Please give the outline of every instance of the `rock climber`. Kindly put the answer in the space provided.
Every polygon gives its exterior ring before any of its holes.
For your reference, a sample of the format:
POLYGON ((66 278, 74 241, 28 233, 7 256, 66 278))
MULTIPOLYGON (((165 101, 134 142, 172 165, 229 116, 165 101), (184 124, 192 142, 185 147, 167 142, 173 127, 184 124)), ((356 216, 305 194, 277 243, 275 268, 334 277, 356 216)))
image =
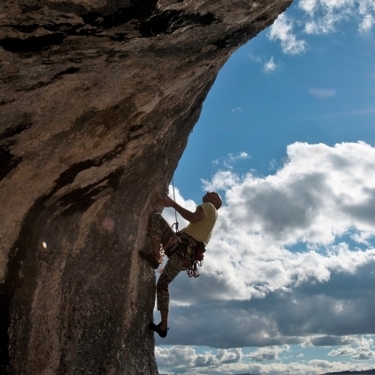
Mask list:
POLYGON ((168 258, 166 265, 157 282, 157 309, 160 311, 161 319, 160 323, 156 325, 150 321, 149 328, 159 334, 160 337, 165 338, 168 332, 169 296, 168 286, 181 271, 188 270, 193 270, 195 260, 203 260, 203 253, 212 235, 213 231, 218 215, 218 211, 222 204, 222 200, 220 196, 217 192, 207 192, 202 199, 203 203, 197 206, 194 212, 186 209, 178 204, 171 198, 165 197, 161 203, 165 207, 173 207, 189 224, 177 234, 173 230, 165 220, 160 213, 154 213, 150 216, 148 230, 148 235, 152 242, 152 251, 146 255, 143 251, 138 253, 154 270, 159 267, 161 260, 160 252, 164 251, 168 258))

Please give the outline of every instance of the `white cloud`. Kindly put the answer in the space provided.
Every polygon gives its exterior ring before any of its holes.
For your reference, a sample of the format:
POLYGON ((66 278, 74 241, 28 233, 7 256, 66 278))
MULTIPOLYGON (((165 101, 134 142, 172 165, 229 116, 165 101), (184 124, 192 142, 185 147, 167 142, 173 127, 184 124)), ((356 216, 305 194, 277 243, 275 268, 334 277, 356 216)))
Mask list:
POLYGON ((249 156, 246 152, 240 152, 238 156, 238 158, 242 159, 246 159, 250 157, 249 156))
POLYGON ((219 158, 213 161, 212 164, 216 166, 218 169, 221 165, 229 170, 231 170, 235 164, 242 161, 250 158, 251 157, 247 153, 242 151, 235 155, 231 153, 230 153, 224 158, 219 158))
POLYGON ((309 91, 312 95, 318 98, 324 99, 329 98, 335 95, 336 93, 337 92, 333 89, 312 88, 311 88, 309 91))
POLYGON ((364 360, 362 361, 369 360, 375 358, 375 351, 372 350, 373 344, 373 338, 368 339, 362 336, 352 345, 348 345, 342 346, 332 350, 327 354, 330 356, 348 356, 354 360, 364 360))
POLYGON ((240 159, 248 159, 249 157, 249 155, 245 152, 241 151, 243 152, 240 152, 236 155, 234 155, 230 153, 228 156, 229 156, 229 160, 232 162, 233 162, 240 159))
POLYGON ((288 363, 281 363, 278 357, 278 355, 284 352, 288 352, 290 347, 287 345, 277 347, 261 348, 248 354, 243 354, 241 349, 226 350, 221 348, 217 350, 213 349, 203 351, 190 346, 180 346, 162 347, 156 346, 155 350, 155 354, 160 373, 188 374, 189 375, 209 375, 249 373, 261 373, 266 375, 277 374, 297 374, 312 375, 336 371, 342 371, 350 369, 359 371, 368 369, 368 364, 363 364, 359 363, 355 364, 345 361, 336 362, 331 360, 301 360, 303 354, 298 355, 295 362, 289 360, 288 363))
POLYGON ((177 346, 170 348, 163 348, 155 347, 155 354, 159 364, 163 367, 179 367, 182 365, 185 367, 191 367, 194 363, 196 357, 194 349, 189 347, 183 346, 177 346))
POLYGON ((259 362, 274 360, 278 359, 279 352, 280 353, 291 350, 289 345, 285 345, 283 346, 273 346, 264 348, 260 348, 255 351, 248 356, 254 361, 259 362))
POLYGON ((325 245, 331 243, 335 236, 344 234, 349 228, 361 222, 360 231, 370 231, 375 219, 368 211, 372 209, 375 192, 375 180, 367 179, 375 165, 375 149, 364 142, 337 144, 334 148, 322 144, 312 145, 298 143, 288 146, 287 152, 290 162, 275 174, 262 178, 248 174, 242 178, 228 171, 221 171, 214 176, 213 181, 204 185, 210 190, 226 188, 226 199, 229 207, 223 209, 226 225, 236 226, 249 234, 262 231, 262 237, 284 245, 304 241, 325 245))
POLYGON ((375 23, 375 19, 374 18, 371 14, 366 14, 368 15, 365 15, 362 21, 359 25, 359 31, 362 33, 367 33, 371 31, 375 23))
POLYGON ((304 31, 308 34, 325 34, 335 32, 338 24, 348 19, 353 14, 352 5, 351 6, 352 1, 342 0, 344 1, 336 1, 322 0, 313 2, 310 1, 306 2, 303 1, 299 3, 300 8, 305 11, 308 17, 305 21, 305 26, 304 31))
POLYGON ((240 362, 242 358, 242 349, 237 349, 229 350, 223 349, 219 349, 214 352, 212 351, 205 351, 202 353, 197 353, 194 348, 187 346, 174 346, 169 348, 155 347, 155 356, 158 363, 159 367, 173 369, 174 372, 189 373, 195 373, 193 368, 200 369, 200 367, 204 371, 212 371, 222 365, 234 364, 240 362))
POLYGON ((373 0, 300 0, 293 8, 294 14, 294 18, 288 17, 285 13, 279 16, 270 29, 269 39, 280 41, 283 52, 287 54, 300 54, 306 51, 307 43, 300 35, 307 34, 314 35, 334 33, 338 30, 339 26, 343 26, 347 22, 357 22, 359 33, 368 33, 373 30, 375 23, 375 6, 373 0))
POLYGON ((299 54, 304 52, 306 48, 306 42, 303 40, 298 40, 293 31, 293 23, 285 14, 281 14, 276 20, 273 24, 270 29, 269 36, 270 40, 276 41, 277 40, 281 42, 282 49, 284 53, 291 54, 299 54))
POLYGON ((255 56, 250 54, 249 57, 250 60, 255 62, 262 66, 264 72, 269 73, 273 72, 274 71, 279 68, 281 64, 276 63, 274 58, 272 55, 271 57, 267 57, 255 56))
POLYGON ((277 69, 278 67, 274 60, 274 57, 271 57, 264 65, 264 70, 267 72, 271 72, 277 69))
MULTIPOLYGON (((189 223, 185 219, 172 208, 166 208, 163 212, 163 216, 170 225, 175 229, 175 223, 177 222, 180 229, 186 226, 189 223), (177 220, 175 219, 177 214, 177 220)), ((179 189, 170 185, 169 188, 169 196, 174 199, 177 203, 181 205, 187 209, 195 212, 196 203, 191 200, 184 200, 180 193, 179 189)))
POLYGON ((306 22, 306 32, 318 34, 332 32, 336 30, 338 24, 350 20, 354 20, 358 23, 360 32, 369 32, 372 28, 374 24, 374 16, 375 8, 373 0, 300 0, 299 5, 300 9, 304 11, 309 17, 309 21, 306 22))
POLYGON ((333 350, 328 353, 329 356, 344 356, 353 355, 355 352, 356 354, 356 349, 352 347, 348 346, 344 346, 346 347, 341 347, 333 350))
MULTIPOLYGON (((302 344, 311 335, 310 345, 346 345, 340 337, 372 331, 375 306, 375 292, 372 287, 375 282, 375 250, 373 246, 375 237, 375 179, 369 178, 375 169, 375 148, 363 142, 337 144, 332 147, 322 144, 295 143, 287 147, 289 162, 273 175, 258 177, 250 174, 239 176, 232 171, 220 171, 209 181, 204 182, 205 189, 224 191, 226 204, 221 208, 217 227, 207 250, 200 278, 192 280, 182 273, 171 285, 171 330, 163 342, 171 344, 189 342, 195 345, 214 346, 221 348, 302 344)), ((191 201, 184 202, 177 189, 177 201, 186 207, 195 208, 195 203, 191 201)), ((166 211, 173 223, 175 218, 166 211)), ((357 358, 364 357, 366 353, 362 352, 357 358)))
POLYGON ((204 185, 206 190, 210 191, 211 190, 225 190, 234 184, 235 184, 240 181, 240 177, 230 171, 218 171, 210 182, 205 180, 202 181, 204 185))
POLYGON ((315 9, 317 5, 319 0, 300 0, 298 4, 300 8, 310 15, 314 15, 315 9))

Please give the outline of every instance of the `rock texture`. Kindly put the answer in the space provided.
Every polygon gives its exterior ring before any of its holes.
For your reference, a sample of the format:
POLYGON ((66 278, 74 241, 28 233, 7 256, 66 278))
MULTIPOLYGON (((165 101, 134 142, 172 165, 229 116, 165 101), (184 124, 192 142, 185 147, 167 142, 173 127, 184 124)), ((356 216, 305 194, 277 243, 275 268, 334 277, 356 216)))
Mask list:
POLYGON ((200 112, 203 101, 219 70, 234 50, 273 22, 292 0, 141 0, 1 0, 0 5, 0 247, 0 373, 22 375, 81 374, 157 374, 153 336, 146 328, 154 307, 154 274, 138 257, 137 251, 147 247, 146 230, 148 215, 158 208, 158 198, 164 194, 200 112))

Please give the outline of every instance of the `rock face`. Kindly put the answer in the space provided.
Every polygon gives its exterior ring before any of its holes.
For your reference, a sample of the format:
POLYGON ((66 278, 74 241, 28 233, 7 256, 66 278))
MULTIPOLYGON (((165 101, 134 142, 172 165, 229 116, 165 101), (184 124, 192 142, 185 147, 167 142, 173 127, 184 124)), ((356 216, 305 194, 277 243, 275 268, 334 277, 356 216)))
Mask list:
POLYGON ((234 50, 273 22, 293 0, 142 0, 4 0, 0 4, 0 201, 1 206, 0 251, 0 373, 21 375, 80 374, 158 374, 154 358, 154 340, 146 325, 152 318, 155 291, 153 271, 138 258, 137 251, 148 246, 146 233, 148 214, 159 209, 158 200, 165 192, 201 110, 202 103, 219 70, 234 50))

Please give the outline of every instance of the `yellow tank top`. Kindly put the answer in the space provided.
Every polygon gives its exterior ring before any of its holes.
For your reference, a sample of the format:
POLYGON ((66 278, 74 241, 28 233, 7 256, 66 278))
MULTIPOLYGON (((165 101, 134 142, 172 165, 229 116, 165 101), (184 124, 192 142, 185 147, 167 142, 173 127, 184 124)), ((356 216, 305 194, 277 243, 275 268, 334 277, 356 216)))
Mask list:
POLYGON ((212 235, 214 228, 218 215, 216 208, 210 203, 206 202, 197 207, 202 207, 205 215, 203 219, 195 223, 191 223, 186 227, 181 231, 192 237, 197 241, 207 245, 212 235))

